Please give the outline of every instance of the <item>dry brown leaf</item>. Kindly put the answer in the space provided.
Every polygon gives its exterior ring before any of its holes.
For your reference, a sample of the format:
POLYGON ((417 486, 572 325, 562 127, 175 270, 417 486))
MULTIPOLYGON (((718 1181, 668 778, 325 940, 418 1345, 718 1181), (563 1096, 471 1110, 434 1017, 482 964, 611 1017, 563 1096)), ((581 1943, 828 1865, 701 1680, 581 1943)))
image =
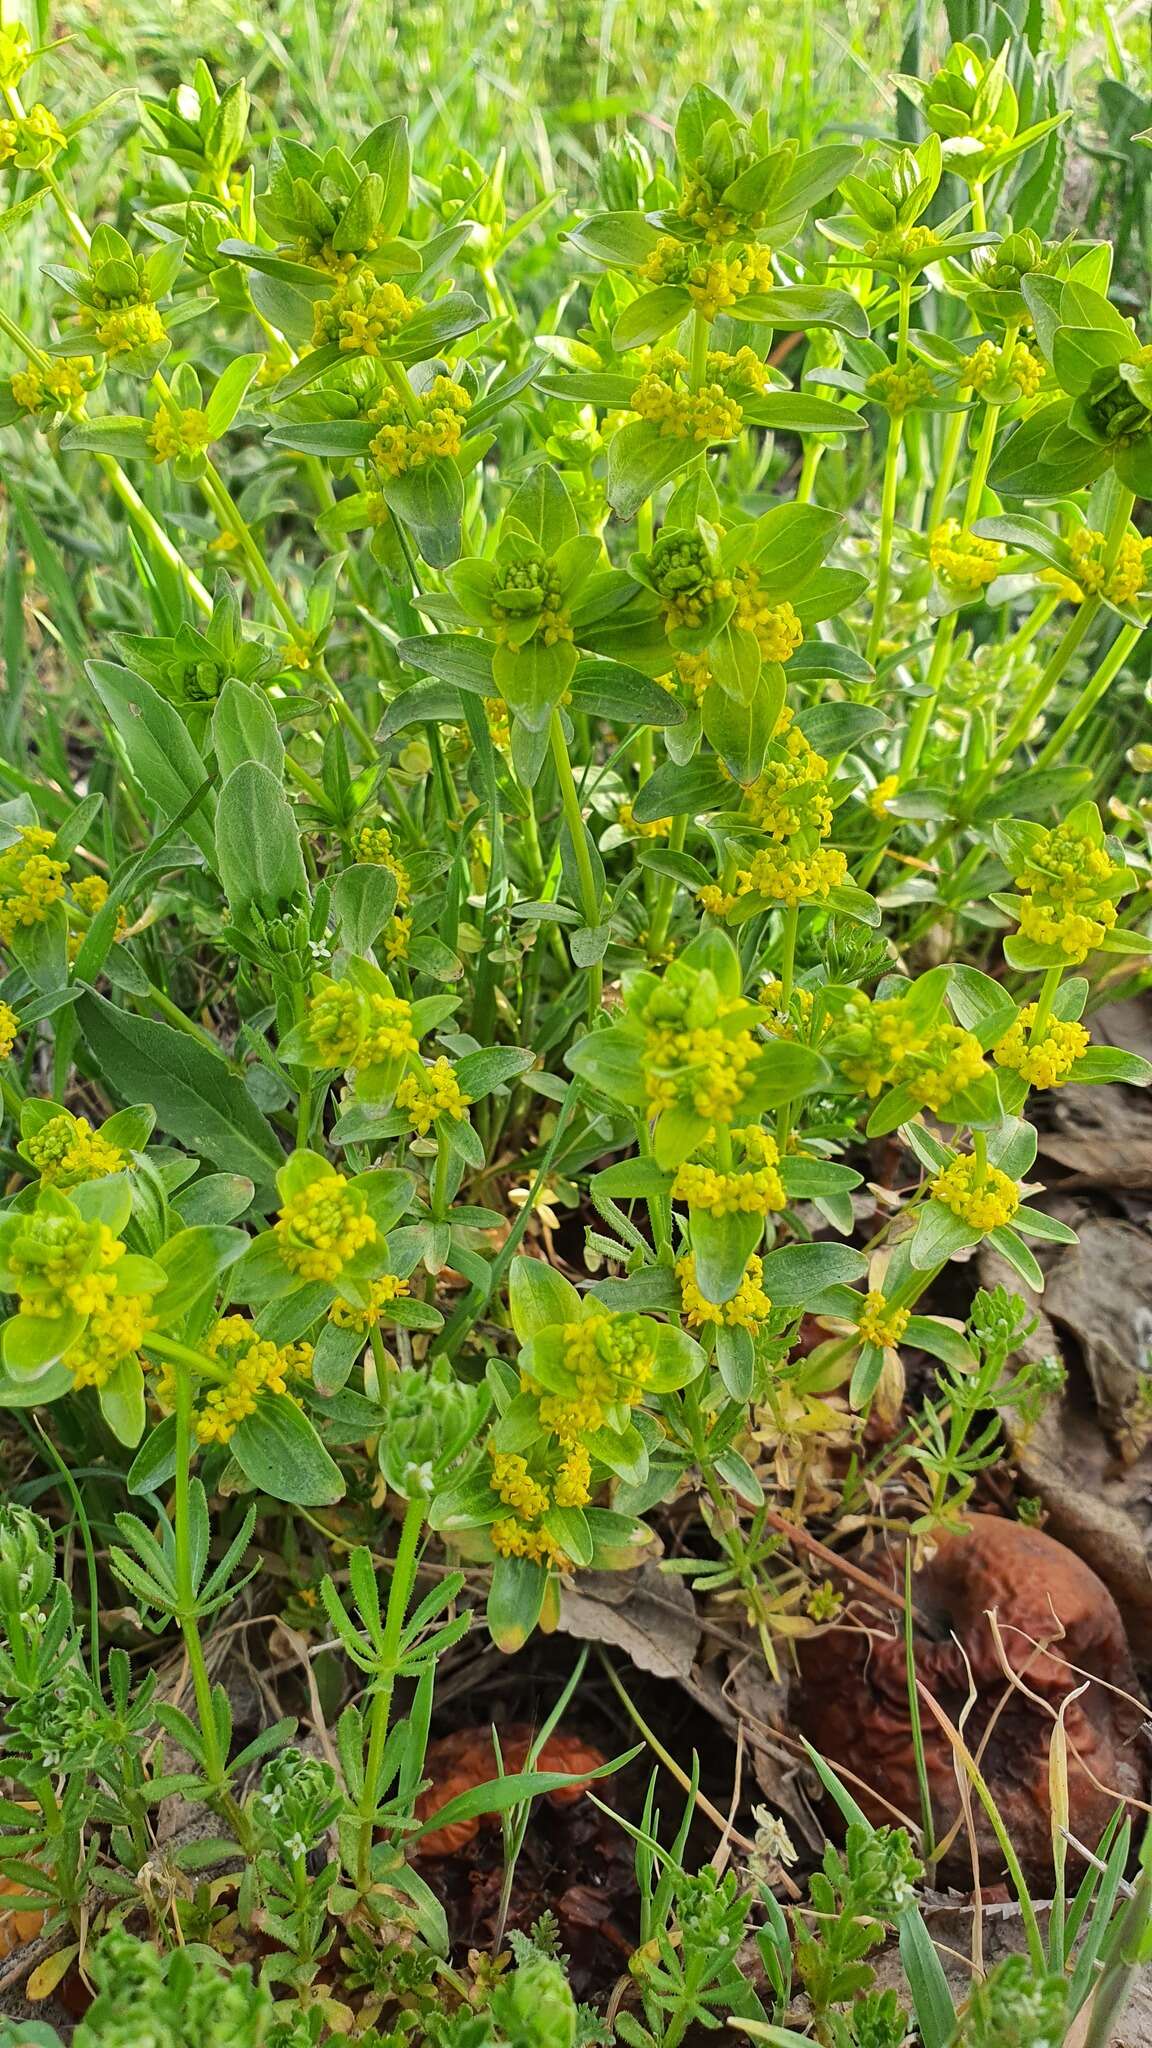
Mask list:
POLYGON ((622 1652, 636 1667, 662 1679, 685 1680, 690 1676, 699 1646, 701 1633, 692 1595, 681 1576, 664 1572, 650 1561, 626 1576, 592 1573, 579 1574, 563 1593, 558 1629, 581 1641, 599 1643, 622 1652))

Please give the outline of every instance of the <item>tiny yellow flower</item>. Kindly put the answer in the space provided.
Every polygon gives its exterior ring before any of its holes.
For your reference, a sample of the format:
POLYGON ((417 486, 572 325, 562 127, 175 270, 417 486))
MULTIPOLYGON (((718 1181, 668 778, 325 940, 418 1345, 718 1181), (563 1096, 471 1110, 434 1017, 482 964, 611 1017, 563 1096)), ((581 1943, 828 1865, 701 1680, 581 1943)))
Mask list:
POLYGON ((525 1458, 518 1454, 492 1451, 493 1462, 490 1483, 492 1489, 504 1504, 512 1508, 519 1520, 529 1522, 538 1520, 551 1504, 548 1490, 530 1475, 525 1458))
POLYGON ((47 1121, 23 1142, 22 1152, 44 1183, 67 1188, 119 1172, 127 1162, 124 1152, 93 1129, 86 1117, 75 1118, 64 1112, 47 1121))
POLYGON ((900 417, 919 404, 933 392, 932 375, 922 363, 914 362, 905 371, 890 365, 871 374, 865 383, 868 397, 885 408, 895 417, 900 417))
POLYGON ((368 1287, 369 1301, 367 1307, 361 1308, 341 1298, 335 1299, 329 1310, 329 1320, 338 1327, 350 1329, 366 1334, 373 1328, 378 1327, 390 1304, 395 1301, 407 1298, 410 1292, 410 1283, 393 1275, 382 1275, 370 1282, 368 1287))
POLYGON ((1008 552, 1004 543, 982 537, 965 530, 955 518, 944 521, 933 530, 929 544, 929 559, 932 567, 942 580, 959 592, 970 593, 983 589, 995 579, 1008 552))
POLYGON ((312 342, 314 348, 337 345, 342 352, 379 357, 381 341, 387 344, 395 339, 419 307, 420 302, 409 298, 396 283, 378 283, 369 270, 362 274, 341 280, 331 298, 314 305, 312 342))
POLYGON ((931 1195, 962 1221, 974 1229, 990 1231, 1011 1221, 1020 1203, 1020 1188, 1006 1173, 993 1165, 986 1165, 982 1171, 974 1155, 959 1155, 931 1182, 931 1195))
POLYGON ((161 342, 165 339, 165 328, 161 314, 155 306, 147 303, 138 303, 110 310, 96 324, 96 337, 102 349, 112 358, 161 342))
POLYGON ((889 818, 888 806, 891 800, 898 792, 900 786, 898 774, 893 773, 882 778, 870 792, 867 799, 868 807, 874 817, 883 822, 889 818))
POLYGON ((297 1399, 290 1382, 311 1375, 312 1346, 302 1343, 280 1346, 258 1336, 252 1324, 244 1316, 232 1315, 216 1320, 205 1345, 206 1354, 227 1368, 227 1379, 206 1390, 195 1417, 195 1432, 200 1443, 228 1443, 240 1422, 256 1411, 258 1394, 265 1391, 297 1399))
POLYGON ((376 1224, 366 1210, 363 1192, 349 1184, 345 1176, 333 1170, 308 1183, 285 1201, 272 1230, 284 1264, 302 1279, 334 1281, 357 1252, 377 1239, 376 1224))
POLYGON ((1034 1002, 1023 1008, 1005 1036, 995 1046, 993 1056, 997 1065, 1014 1070, 1033 1087, 1043 1089, 1059 1087, 1067 1081, 1073 1068, 1090 1045, 1090 1034, 1079 1022, 1049 1019, 1038 1039, 1032 1036, 1037 1006, 1034 1002))
MULTIPOLYGON (((741 1171, 722 1171, 693 1162, 686 1162, 679 1167, 672 1188, 673 1198, 683 1201, 692 1209, 701 1209, 718 1219, 730 1214, 766 1215, 786 1207, 786 1196, 776 1163, 770 1162, 741 1171)), ((771 1140, 767 1140, 774 1154, 776 1149, 771 1140)))
POLYGON ((755 1254, 750 1258, 736 1293, 725 1304, 713 1304, 702 1295, 695 1279, 695 1256, 688 1252, 676 1262, 676 1272, 680 1282, 682 1311, 685 1320, 691 1330, 710 1325, 744 1328, 754 1335, 771 1311, 771 1300, 762 1288, 763 1260, 755 1254))
POLYGON ((410 411, 396 393, 387 393, 370 409, 369 418, 378 427, 369 449, 373 459, 387 474, 399 477, 438 459, 454 459, 460 454, 465 417, 473 402, 465 389, 448 376, 436 376, 428 390, 412 397, 410 411))
POLYGON ((543 1529, 528 1528, 510 1516, 492 1525, 489 1532, 493 1545, 499 1555, 522 1558, 545 1567, 564 1567, 568 1561, 565 1554, 552 1536, 543 1529))
POLYGON ((911 1313, 907 1308, 889 1306, 882 1291, 871 1288, 864 1298, 857 1325, 861 1342, 875 1345, 882 1349, 898 1347, 907 1327, 911 1313))
POLYGON ((0 1000, 0 1059, 7 1059, 11 1054, 17 1037, 21 1028, 17 1012, 7 1003, 0 1000))
POLYGON ((463 1121, 472 1099, 461 1090, 449 1060, 441 1055, 432 1064, 404 1074, 398 1085, 395 1098, 396 1107, 407 1112, 413 1130, 422 1135, 426 1134, 438 1118, 443 1116, 455 1121, 463 1121))
POLYGON ((146 437, 157 463, 161 464, 178 457, 196 457, 211 445, 213 437, 207 414, 201 408, 187 407, 176 411, 163 405, 155 417, 146 437))

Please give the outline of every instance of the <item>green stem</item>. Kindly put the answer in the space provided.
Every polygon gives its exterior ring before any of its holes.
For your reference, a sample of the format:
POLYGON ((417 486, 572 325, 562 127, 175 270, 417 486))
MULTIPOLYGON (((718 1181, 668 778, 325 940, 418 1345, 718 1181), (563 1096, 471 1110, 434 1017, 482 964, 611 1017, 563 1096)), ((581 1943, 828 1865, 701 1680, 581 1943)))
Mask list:
POLYGON ((368 1892, 371 1880, 371 1855, 378 1810, 378 1789, 388 1732, 393 1691, 399 1668, 403 1627, 415 1575, 419 1543, 427 1504, 418 1496, 407 1503, 392 1570, 376 1684, 371 1703, 368 1746, 359 1811, 360 1822, 357 1857, 357 1880, 360 1892, 368 1892))
POLYGON ((193 1390, 192 1378, 186 1363, 181 1360, 173 1374, 175 1391, 176 1459, 173 1524, 177 1613, 192 1678, 203 1745, 206 1780, 218 1797, 226 1793, 226 1763, 220 1747, 212 1689, 199 1632, 190 1540, 190 1479, 193 1390))
MULTIPOLYGON (((1080 604, 1027 700, 1007 730, 991 758, 987 768, 970 795, 969 810, 973 812, 991 785, 997 772, 1032 729, 1102 607, 1103 600, 1099 594, 1092 594, 1080 604)), ((1105 534, 1105 565, 1113 563, 1128 526, 1134 501, 1133 493, 1120 489, 1105 534)))
POLYGON ((901 416, 890 417, 884 465, 877 578, 873 600, 873 610, 866 651, 868 662, 875 664, 883 636, 891 575, 894 531, 904 420, 901 416))
MULTIPOLYGON (((648 941, 648 958, 654 962, 658 961, 666 941, 674 905, 677 884, 674 877, 666 875, 661 878, 654 914, 650 925, 648 941)), ((669 836, 669 850, 678 853, 683 850, 687 828, 687 815, 682 813, 674 817, 669 836)))
MULTIPOLYGON (((701 312, 697 311, 693 315, 691 338, 690 379, 693 391, 699 390, 705 381, 707 373, 707 359, 710 334, 709 323, 701 312)), ((699 461, 705 461, 705 454, 702 449, 699 461)))
POLYGON ((1030 1035, 1029 1043, 1034 1045, 1043 1037, 1063 972, 1063 966, 1058 962, 1045 970, 1030 1035))
POLYGON ((431 1206, 433 1218, 437 1222, 442 1221, 448 1209, 447 1182, 451 1159, 450 1147, 444 1139, 438 1135, 437 1140, 437 1151, 431 1193, 431 1206))
POLYGON ((993 752, 983 773, 968 794, 966 810, 970 815, 977 808, 992 785, 998 772, 1011 758, 1019 744, 1027 737, 1074 656, 1102 606, 1099 596, 1090 596, 1078 607, 1033 688, 993 752))
POLYGON ((1105 695, 1145 631, 1144 625, 1128 624, 1120 631, 1084 690, 1039 753, 1035 765, 1039 768, 1049 768, 1063 758, 1068 743, 1087 720, 1105 695))
MULTIPOLYGON (((577 869, 582 912, 588 929, 594 929, 600 921, 600 903, 580 803, 574 780, 559 714, 556 710, 552 715, 550 734, 551 753, 577 869)), ((603 976, 602 964, 598 962, 588 969, 588 1022, 594 1023, 601 1007, 603 976)))

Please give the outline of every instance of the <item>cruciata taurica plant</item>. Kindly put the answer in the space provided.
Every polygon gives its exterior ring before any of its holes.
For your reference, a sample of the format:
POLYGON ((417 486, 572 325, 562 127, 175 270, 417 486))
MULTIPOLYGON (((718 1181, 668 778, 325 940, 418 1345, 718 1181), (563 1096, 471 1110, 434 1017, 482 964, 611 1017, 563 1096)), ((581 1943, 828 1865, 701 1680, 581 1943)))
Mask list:
MULTIPOLYGON (((750 1631, 771 1668, 839 1599, 781 1547, 790 1523, 913 1494, 918 1539, 957 1519, 998 1439, 963 1390, 1006 1382, 1030 1414, 1060 1374, 1014 1359, 1028 1316, 981 1296, 968 1323, 935 1312, 938 1276, 985 1245, 1032 1291, 1072 1231, 1045 1209, 1029 1108, 1037 1091, 1149 1079, 1148 1063, 1093 1037, 1093 1011, 1149 977, 1149 813, 1138 705, 1152 590, 1143 508, 1152 491, 1152 338, 1113 290, 1108 245, 1060 228, 1057 79, 1006 18, 903 89, 922 133, 802 148, 701 84, 686 94, 666 150, 621 134, 600 166, 601 211, 546 194, 518 217, 507 162, 412 162, 405 118, 303 141, 210 71, 139 109, 148 173, 117 188, 114 225, 82 216, 74 167, 92 141, 66 98, 66 58, 0 27, 0 161, 11 233, 50 237, 34 321, 0 308, 8 537, 59 649, 61 746, 14 684, 0 810, 0 1089, 6 1181, 0 1209, 0 1407, 30 1412, 104 1486, 89 1594, 114 1572, 136 1630, 180 1639, 192 1697, 162 1701, 79 1631, 46 1523, 20 1505, 0 1518, 0 1678, 10 1705, 11 1871, 77 1943, 97 1880, 102 1914, 157 1910, 143 1878, 152 1805, 173 1793, 206 1806, 244 1863, 236 1911, 320 2039, 358 2019, 331 1987, 348 1922, 356 1969, 419 1953, 447 1986, 438 2039, 575 2045, 579 2020, 566 1993, 530 2026, 521 1966, 499 1996, 452 1975, 443 1907, 412 1862, 436 1670, 481 1605, 503 1649, 557 1624, 574 1577, 659 1560, 671 1499, 696 1531, 668 1562, 750 1631), (287 1719, 239 1743, 209 1630, 264 1558, 251 1539, 274 1505, 321 1626, 339 1697, 330 1754, 310 1756, 287 1719), (868 1421, 897 1422, 909 1353, 940 1367, 918 1413, 860 1470, 868 1421), (67 1708, 35 1727, 28 1702, 49 1686, 67 1708)), ((695 2016, 774 2026, 789 2009, 788 1930, 769 1890, 760 1942, 774 2004, 708 1949, 744 1933, 753 1895, 655 1862, 645 1834, 647 1933, 629 2042, 677 2041, 695 2016)), ((896 2040, 903 2015, 868 1988, 868 2034, 844 2031, 873 1927, 903 1917, 911 1851, 864 1822, 826 1867, 796 1966, 828 2041, 896 2040), (861 1906, 877 1869, 898 1887, 861 1906)), ((180 1881, 168 1906, 191 1960, 148 1980, 154 2011, 219 1990, 200 1953, 211 1910, 180 1881)), ((245 2041, 296 2021, 235 1972, 219 1992, 245 2041)), ((529 1769, 442 1809, 436 1827, 546 1791, 554 1775, 529 1769)), ((977 2017, 1048 1994, 989 1978, 977 2017)), ((415 2012, 388 1976, 373 2016, 405 2033, 415 2012)), ((19 603, 6 610, 5 659, 19 664, 19 603)), ((112 2041, 101 1978, 88 2033, 112 2041)))

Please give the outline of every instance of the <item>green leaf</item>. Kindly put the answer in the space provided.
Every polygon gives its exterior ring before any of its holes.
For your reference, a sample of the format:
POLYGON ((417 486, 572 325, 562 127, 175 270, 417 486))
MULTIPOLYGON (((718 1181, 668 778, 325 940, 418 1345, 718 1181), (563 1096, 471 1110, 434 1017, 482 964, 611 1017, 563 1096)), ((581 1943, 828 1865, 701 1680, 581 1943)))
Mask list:
MULTIPOLYGON (((508 1655, 518 1651, 534 1631, 542 1608, 547 1576, 543 1568, 526 1559, 500 1556, 495 1561, 487 1604, 487 1620, 490 1633, 496 1646, 508 1655)), ((459 1803, 451 1800, 439 1813, 450 1812, 459 1803)), ((475 1798, 480 1787, 471 1793, 460 1795, 463 1799, 475 1798)))
POLYGON ((226 681, 217 700, 212 721, 213 742, 221 780, 225 782, 235 768, 248 761, 261 763, 279 782, 283 776, 285 752, 273 706, 263 691, 232 676, 226 681))
POLYGON ((763 1261, 763 1287, 775 1305, 813 1307, 813 1299, 826 1288, 848 1283, 860 1277, 867 1269, 867 1258, 848 1247, 831 1243, 818 1242, 787 1246, 767 1254, 763 1261))
POLYGON ((631 519, 650 496, 663 484, 686 467, 700 451, 700 444, 686 438, 662 435, 658 428, 646 422, 637 421, 620 428, 609 442, 607 493, 610 505, 621 519, 631 519))
POLYGON ((267 917, 276 916, 307 898, 307 880, 295 814, 277 777, 260 762, 247 760, 235 767, 221 791, 217 809, 216 836, 218 869, 228 904, 241 925, 254 908, 267 917))
POLYGON ((171 1236, 156 1254, 156 1261, 168 1275, 167 1283, 157 1300, 156 1311, 162 1327, 169 1327, 184 1316, 246 1251, 249 1240, 244 1232, 221 1225, 194 1225, 171 1236))
POLYGON ((354 864, 337 875, 332 890, 332 908, 341 943, 353 955, 366 956, 393 915, 397 894, 397 878, 391 871, 377 864, 354 864))
POLYGON ((710 811, 725 809, 731 805, 733 794, 731 781, 721 775, 717 765, 706 758, 698 758, 682 766, 672 761, 663 761, 642 786, 634 804, 634 815, 638 822, 646 823, 668 816, 688 815, 697 817, 710 811))
POLYGON ((246 1477, 257 1488, 275 1499, 301 1506, 326 1506, 343 1498, 344 1478, 323 1446, 311 1422, 287 1395, 260 1393, 255 1412, 240 1421, 230 1441, 230 1451, 246 1477))
POLYGON ((509 1305, 513 1329, 520 1343, 526 1343, 540 1331, 555 1325, 579 1320, 582 1312, 581 1299, 576 1289, 560 1273, 540 1260, 518 1255, 512 1262, 509 1273, 509 1305))
POLYGON ((198 1040, 165 1024, 121 1011, 103 997, 91 994, 83 996, 75 1008, 79 1024, 104 1085, 123 1100, 134 1101, 142 1095, 155 1107, 159 1129, 226 1172, 244 1176, 266 1191, 283 1161, 283 1152, 271 1127, 256 1108, 242 1082, 223 1057, 198 1040))
POLYGON ((85 670, 120 740, 132 770, 145 794, 165 821, 172 821, 201 792, 200 802, 186 815, 186 829, 211 866, 216 865, 212 823, 213 807, 207 768, 178 712, 143 679, 126 668, 104 661, 91 661, 85 670))

